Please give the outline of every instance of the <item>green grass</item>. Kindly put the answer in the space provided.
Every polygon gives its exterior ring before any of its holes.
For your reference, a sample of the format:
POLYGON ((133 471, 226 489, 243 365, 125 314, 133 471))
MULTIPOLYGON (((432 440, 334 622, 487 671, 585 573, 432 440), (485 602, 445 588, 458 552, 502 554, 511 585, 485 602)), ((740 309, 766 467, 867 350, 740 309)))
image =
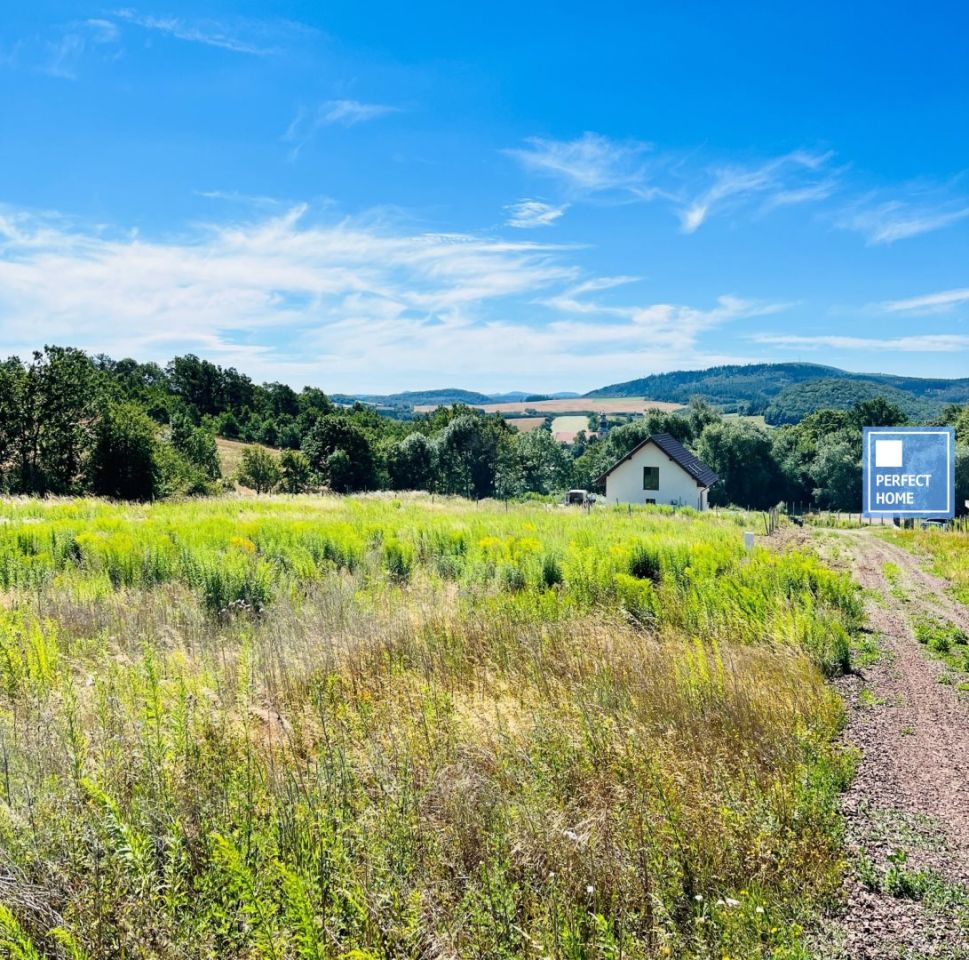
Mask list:
POLYGON ((953 594, 960 602, 969 605, 969 534, 964 530, 958 531, 944 531, 935 529, 919 530, 908 531, 892 530, 888 535, 891 541, 916 553, 930 558, 934 572, 950 582, 953 594))
MULTIPOLYGON (((969 673, 969 637, 959 628, 949 623, 923 617, 914 621, 914 631, 916 639, 936 657, 944 662, 948 668, 959 673, 969 673)), ((940 681, 950 675, 944 674, 940 681)), ((952 682, 950 677, 946 682, 952 682)))
POLYGON ((898 899, 920 901, 931 911, 944 914, 951 913, 964 920, 969 918, 969 888, 962 884, 953 883, 935 871, 927 869, 913 869, 908 864, 908 852, 900 847, 887 856, 887 866, 880 869, 863 856, 856 865, 856 871, 861 882, 870 890, 885 893, 898 899))
POLYGON ((852 759, 835 745, 843 708, 823 677, 845 669, 862 613, 858 590, 807 553, 744 552, 741 521, 657 510, 577 512, 435 500, 377 498, 243 498, 122 507, 88 500, 0 504, 0 851, 23 891, 0 915, 0 948, 15 956, 214 958, 552 957, 556 958, 760 956, 808 957, 802 929, 838 894, 843 861, 838 796, 851 774, 852 759))

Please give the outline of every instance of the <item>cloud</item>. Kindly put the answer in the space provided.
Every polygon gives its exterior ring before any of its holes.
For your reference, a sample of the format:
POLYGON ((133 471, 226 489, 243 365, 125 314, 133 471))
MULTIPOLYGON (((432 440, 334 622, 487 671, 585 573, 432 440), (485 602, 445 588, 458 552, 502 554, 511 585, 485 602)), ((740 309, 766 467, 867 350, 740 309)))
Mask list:
POLYGON ((948 353, 969 350, 969 335, 946 333, 924 334, 891 338, 857 337, 833 335, 809 336, 760 334, 752 338, 758 343, 773 346, 812 349, 831 349, 911 352, 915 353, 930 352, 948 353))
POLYGON ((969 200, 950 196, 947 186, 917 185, 910 188, 903 188, 909 194, 903 198, 879 199, 878 195, 870 192, 842 211, 834 222, 839 228, 860 233, 865 237, 868 245, 888 244, 945 228, 969 217, 969 200))
POLYGON ((570 259, 573 247, 468 235, 406 232, 392 222, 317 222, 308 208, 297 205, 282 215, 209 224, 180 237, 160 240, 99 228, 83 228, 63 217, 0 209, 0 353, 26 351, 44 343, 71 343, 95 352, 159 360, 189 349, 240 367, 256 377, 318 384, 330 390, 384 390, 438 383, 444 377, 498 387, 527 382, 544 390, 563 383, 579 390, 661 369, 745 359, 703 349, 700 333, 738 318, 769 312, 777 307, 724 296, 705 308, 681 304, 597 304, 593 294, 631 282, 628 277, 584 277, 570 259), (552 307, 555 291, 564 291, 584 308, 552 307))
POLYGON ((290 152, 290 159, 295 159, 306 145, 322 127, 333 125, 348 127, 399 112, 400 108, 388 105, 375 103, 366 103, 349 99, 337 99, 323 102, 313 109, 300 108, 283 136, 283 141, 295 144, 290 152))
POLYGON ((639 141, 616 141, 595 133, 587 132, 575 140, 563 141, 533 137, 526 140, 528 147, 504 150, 506 154, 516 159, 526 170, 559 180, 574 194, 581 195, 613 190, 624 190, 646 199, 654 192, 646 186, 646 170, 643 157, 652 149, 650 145, 639 141))
POLYGON ((120 38, 120 32, 115 24, 107 20, 95 18, 73 23, 61 29, 56 39, 47 41, 43 44, 44 53, 40 56, 39 72, 61 79, 76 80, 83 56, 93 47, 115 46, 120 38))
POLYGON ((756 197, 761 201, 760 212, 765 213, 780 207, 816 202, 828 198, 838 186, 837 174, 829 169, 831 154, 797 150, 753 164, 698 165, 695 157, 657 151, 653 145, 637 140, 618 141, 590 131, 573 140, 555 140, 535 137, 526 140, 527 147, 503 151, 517 160, 526 171, 554 179, 562 184, 568 196, 576 200, 587 199, 603 194, 617 194, 633 201, 662 201, 672 206, 684 233, 694 233, 714 212, 724 208, 736 208, 756 197))
POLYGON ((550 226, 564 214, 568 208, 568 204, 557 205, 549 204, 538 200, 524 199, 505 206, 508 216, 505 222, 507 226, 518 228, 530 228, 550 226))
POLYGON ((827 178, 821 182, 803 182, 803 178, 817 175, 830 158, 830 154, 817 154, 804 151, 795 151, 762 163, 750 166, 731 165, 714 168, 710 173, 713 182, 679 211, 682 232, 693 233, 704 223, 715 209, 728 203, 737 204, 754 195, 766 196, 764 209, 815 201, 827 197, 834 188, 834 180, 827 178))
POLYGON ((969 302, 969 288, 962 288, 909 298, 885 302, 881 304, 881 308, 889 312, 936 313, 946 312, 957 306, 969 302))
POLYGON ((396 112, 398 108, 382 104, 364 103, 355 100, 345 99, 327 101, 320 106, 318 113, 320 124, 341 124, 345 126, 350 126, 396 112))
POLYGON ((120 31, 117 25, 109 20, 98 18, 92 18, 84 21, 84 25, 90 30, 92 42, 107 44, 117 42, 120 38, 120 31))
POLYGON ((301 34, 310 32, 308 28, 294 22, 282 20, 270 21, 238 18, 229 22, 212 19, 187 19, 180 17, 141 14, 129 7, 113 11, 114 19, 180 40, 209 46, 237 53, 259 56, 267 56, 281 53, 285 47, 286 42, 301 34))

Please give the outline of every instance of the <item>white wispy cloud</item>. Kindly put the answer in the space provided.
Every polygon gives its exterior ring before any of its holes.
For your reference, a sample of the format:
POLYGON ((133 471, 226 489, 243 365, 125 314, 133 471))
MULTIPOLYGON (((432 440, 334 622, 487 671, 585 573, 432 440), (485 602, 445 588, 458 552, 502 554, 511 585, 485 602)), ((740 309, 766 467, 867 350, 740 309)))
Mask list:
POLYGON ((397 112, 399 108, 383 104, 366 103, 350 99, 339 99, 328 101, 322 104, 318 111, 319 122, 324 125, 329 124, 340 124, 346 126, 350 126, 397 112))
POLYGON ((0 209, 0 352, 23 352, 47 342, 72 343, 93 351, 160 360, 190 349, 242 368, 256 377, 315 383, 332 390, 377 390, 439 383, 444 356, 449 377, 498 386, 527 382, 546 389, 561 383, 583 388, 672 366, 698 366, 741 359, 703 348, 703 331, 774 307, 725 296, 706 308, 682 304, 595 304, 595 293, 632 281, 625 277, 584 277, 571 261, 572 247, 456 234, 403 232, 395 223, 353 220, 321 223, 303 206, 279 216, 211 224, 174 239, 152 239, 93 227, 85 229, 64 218, 0 209), (593 310, 536 305, 536 300, 552 300, 559 289, 593 310))
POLYGON ((761 334, 753 338, 757 343, 774 346, 810 349, 836 349, 874 351, 888 351, 922 353, 948 353, 969 350, 969 335, 950 333, 937 333, 885 338, 830 335, 808 336, 761 334))
POLYGON ((518 228, 532 228, 550 226, 564 214, 568 208, 568 204, 556 205, 533 199, 523 199, 505 206, 508 216, 505 222, 507 226, 518 228))
POLYGON ((712 165, 699 162, 695 155, 683 156, 670 151, 662 152, 649 143, 636 140, 619 141, 590 131, 573 140, 529 138, 525 147, 503 151, 517 160, 526 171, 556 179, 574 201, 606 194, 641 201, 660 201, 671 205, 685 233, 693 233, 718 210, 737 207, 757 199, 761 214, 782 207, 821 201, 829 197, 838 187, 838 172, 830 169, 831 154, 801 150, 747 164, 727 163, 712 165))
POLYGON ((100 48, 109 47, 116 45, 120 38, 120 33, 116 25, 109 20, 94 18, 68 24, 58 30, 54 39, 46 40, 43 44, 43 53, 38 57, 39 63, 36 69, 49 76, 67 80, 77 80, 83 56, 90 50, 100 48))
POLYGON ((889 312, 934 313, 946 312, 956 307, 969 302, 969 288, 961 288, 908 298, 883 302, 880 307, 889 312))
POLYGON ((290 159, 295 159, 303 149, 323 127, 334 125, 349 127, 399 112, 401 108, 385 104, 363 102, 351 99, 336 99, 326 101, 313 108, 300 107, 283 136, 282 141, 293 144, 290 154, 290 159))
POLYGON ((120 8, 110 15, 116 20, 183 41, 201 44, 239 53, 257 56, 266 56, 281 53, 287 42, 310 31, 300 24, 284 20, 260 20, 239 18, 228 21, 206 18, 188 18, 140 13, 132 8, 120 8))
POLYGON ((913 187, 902 187, 903 198, 882 199, 875 193, 869 192, 840 212, 835 221, 838 227, 862 234, 869 245, 889 244, 942 229, 969 218, 969 202, 966 198, 952 195, 947 185, 917 185, 913 187))
POLYGON ((834 188, 834 181, 828 176, 821 182, 804 182, 804 177, 816 176, 830 160, 830 153, 821 154, 804 151, 793 152, 753 165, 728 165, 715 168, 710 172, 712 183, 681 209, 679 215, 682 231, 689 234, 697 230, 717 208, 727 204, 742 202, 754 195, 766 197, 765 208, 816 201, 829 195, 834 188))
POLYGON ((112 43, 117 42, 120 38, 120 31, 116 23, 106 19, 100 18, 91 18, 84 21, 84 26, 88 28, 94 41, 98 43, 112 43))
POLYGON ((644 198, 652 196, 655 191, 646 185, 647 173, 644 161, 645 155, 652 149, 649 144, 638 141, 617 141, 592 132, 587 132, 577 139, 566 141, 535 137, 526 139, 527 147, 510 149, 503 151, 518 161, 526 170, 559 180, 573 193, 581 195, 613 190, 622 190, 644 198))

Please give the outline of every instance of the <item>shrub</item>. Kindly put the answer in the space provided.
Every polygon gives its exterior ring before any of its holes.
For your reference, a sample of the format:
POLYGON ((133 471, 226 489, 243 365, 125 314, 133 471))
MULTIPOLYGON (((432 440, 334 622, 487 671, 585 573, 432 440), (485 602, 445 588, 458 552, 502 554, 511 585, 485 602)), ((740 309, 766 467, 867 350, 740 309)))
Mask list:
POLYGON ((662 578, 662 564, 659 552, 640 542, 634 546, 629 560, 628 567, 629 574, 638 579, 651 581, 658 584, 662 578))
POLYGON ((396 539, 389 539, 384 542, 383 547, 384 565, 392 579, 401 582, 408 580, 412 573, 414 564, 413 551, 410 546, 396 539))

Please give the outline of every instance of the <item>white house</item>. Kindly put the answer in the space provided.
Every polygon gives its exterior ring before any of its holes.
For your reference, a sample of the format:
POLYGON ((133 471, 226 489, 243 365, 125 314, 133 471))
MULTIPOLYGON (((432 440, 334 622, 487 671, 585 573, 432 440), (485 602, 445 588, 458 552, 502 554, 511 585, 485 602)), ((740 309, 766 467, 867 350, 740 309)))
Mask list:
POLYGON ((636 446, 596 481, 606 485, 606 502, 660 504, 692 507, 701 511, 707 509, 707 492, 719 479, 715 472, 691 453, 669 434, 653 434, 636 446))

